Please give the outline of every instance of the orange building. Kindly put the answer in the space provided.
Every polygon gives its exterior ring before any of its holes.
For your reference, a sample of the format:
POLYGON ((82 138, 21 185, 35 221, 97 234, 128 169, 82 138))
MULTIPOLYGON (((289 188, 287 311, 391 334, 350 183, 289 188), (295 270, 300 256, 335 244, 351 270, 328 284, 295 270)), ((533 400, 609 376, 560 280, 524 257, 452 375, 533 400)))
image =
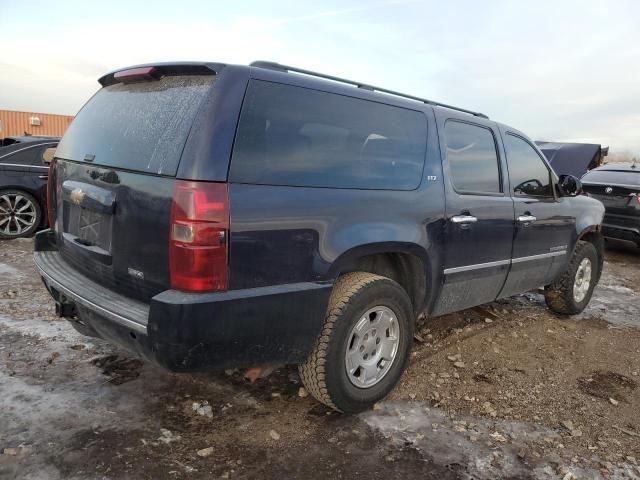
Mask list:
POLYGON ((0 110, 0 139, 12 136, 21 136, 27 134, 37 136, 62 136, 74 117, 72 116, 49 114, 37 112, 24 112, 5 110, 0 110))

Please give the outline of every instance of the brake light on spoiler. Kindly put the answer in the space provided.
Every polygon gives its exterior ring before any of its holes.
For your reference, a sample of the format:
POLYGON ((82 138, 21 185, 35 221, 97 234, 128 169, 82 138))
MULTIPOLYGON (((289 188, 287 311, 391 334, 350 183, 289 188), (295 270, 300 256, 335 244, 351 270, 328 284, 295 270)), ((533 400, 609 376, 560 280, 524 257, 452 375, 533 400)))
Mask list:
POLYGON ((125 83, 139 81, 152 80, 160 78, 161 76, 160 72, 154 67, 140 67, 136 68, 133 68, 116 72, 113 76, 115 80, 125 83))
POLYGON ((172 289, 193 292, 219 291, 228 289, 228 248, 229 214, 228 188, 226 183, 204 182, 177 180, 172 205, 170 233, 170 272, 172 289))

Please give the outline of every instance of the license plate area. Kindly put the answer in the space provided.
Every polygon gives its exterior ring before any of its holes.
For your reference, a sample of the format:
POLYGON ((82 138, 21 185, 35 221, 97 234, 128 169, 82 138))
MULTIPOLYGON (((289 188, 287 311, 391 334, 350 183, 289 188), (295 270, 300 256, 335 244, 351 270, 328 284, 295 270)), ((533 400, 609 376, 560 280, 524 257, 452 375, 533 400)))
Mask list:
POLYGON ((95 249, 98 248, 109 254, 111 253, 112 242, 112 227, 113 215, 108 213, 98 212, 89 208, 78 205, 65 201, 63 204, 63 230, 65 237, 82 246, 95 249))

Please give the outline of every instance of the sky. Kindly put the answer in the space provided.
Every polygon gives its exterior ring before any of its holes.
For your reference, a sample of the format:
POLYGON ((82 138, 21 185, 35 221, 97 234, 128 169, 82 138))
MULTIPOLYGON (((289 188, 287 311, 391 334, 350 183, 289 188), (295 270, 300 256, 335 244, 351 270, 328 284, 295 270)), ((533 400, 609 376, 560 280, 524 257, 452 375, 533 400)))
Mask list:
POLYGON ((0 0, 2 43, 0 59, 0 108, 74 115, 98 88, 97 78, 109 71, 133 64, 177 60, 200 60, 245 64, 255 60, 270 60, 352 79, 483 112, 495 120, 520 129, 536 140, 590 142, 611 146, 612 152, 640 153, 640 2, 633 0, 593 1, 499 0, 487 1, 324 1, 219 1, 165 0, 133 1, 31 1, 0 0))

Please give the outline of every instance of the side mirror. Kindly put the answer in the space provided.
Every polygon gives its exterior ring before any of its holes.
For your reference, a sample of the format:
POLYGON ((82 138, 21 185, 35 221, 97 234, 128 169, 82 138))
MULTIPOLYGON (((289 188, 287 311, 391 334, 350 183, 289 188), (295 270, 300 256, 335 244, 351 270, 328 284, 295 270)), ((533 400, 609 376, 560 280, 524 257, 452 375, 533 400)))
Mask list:
POLYGON ((561 196, 567 196, 572 197, 578 195, 582 190, 582 185, 579 179, 572 175, 560 175, 559 178, 558 186, 561 196))

